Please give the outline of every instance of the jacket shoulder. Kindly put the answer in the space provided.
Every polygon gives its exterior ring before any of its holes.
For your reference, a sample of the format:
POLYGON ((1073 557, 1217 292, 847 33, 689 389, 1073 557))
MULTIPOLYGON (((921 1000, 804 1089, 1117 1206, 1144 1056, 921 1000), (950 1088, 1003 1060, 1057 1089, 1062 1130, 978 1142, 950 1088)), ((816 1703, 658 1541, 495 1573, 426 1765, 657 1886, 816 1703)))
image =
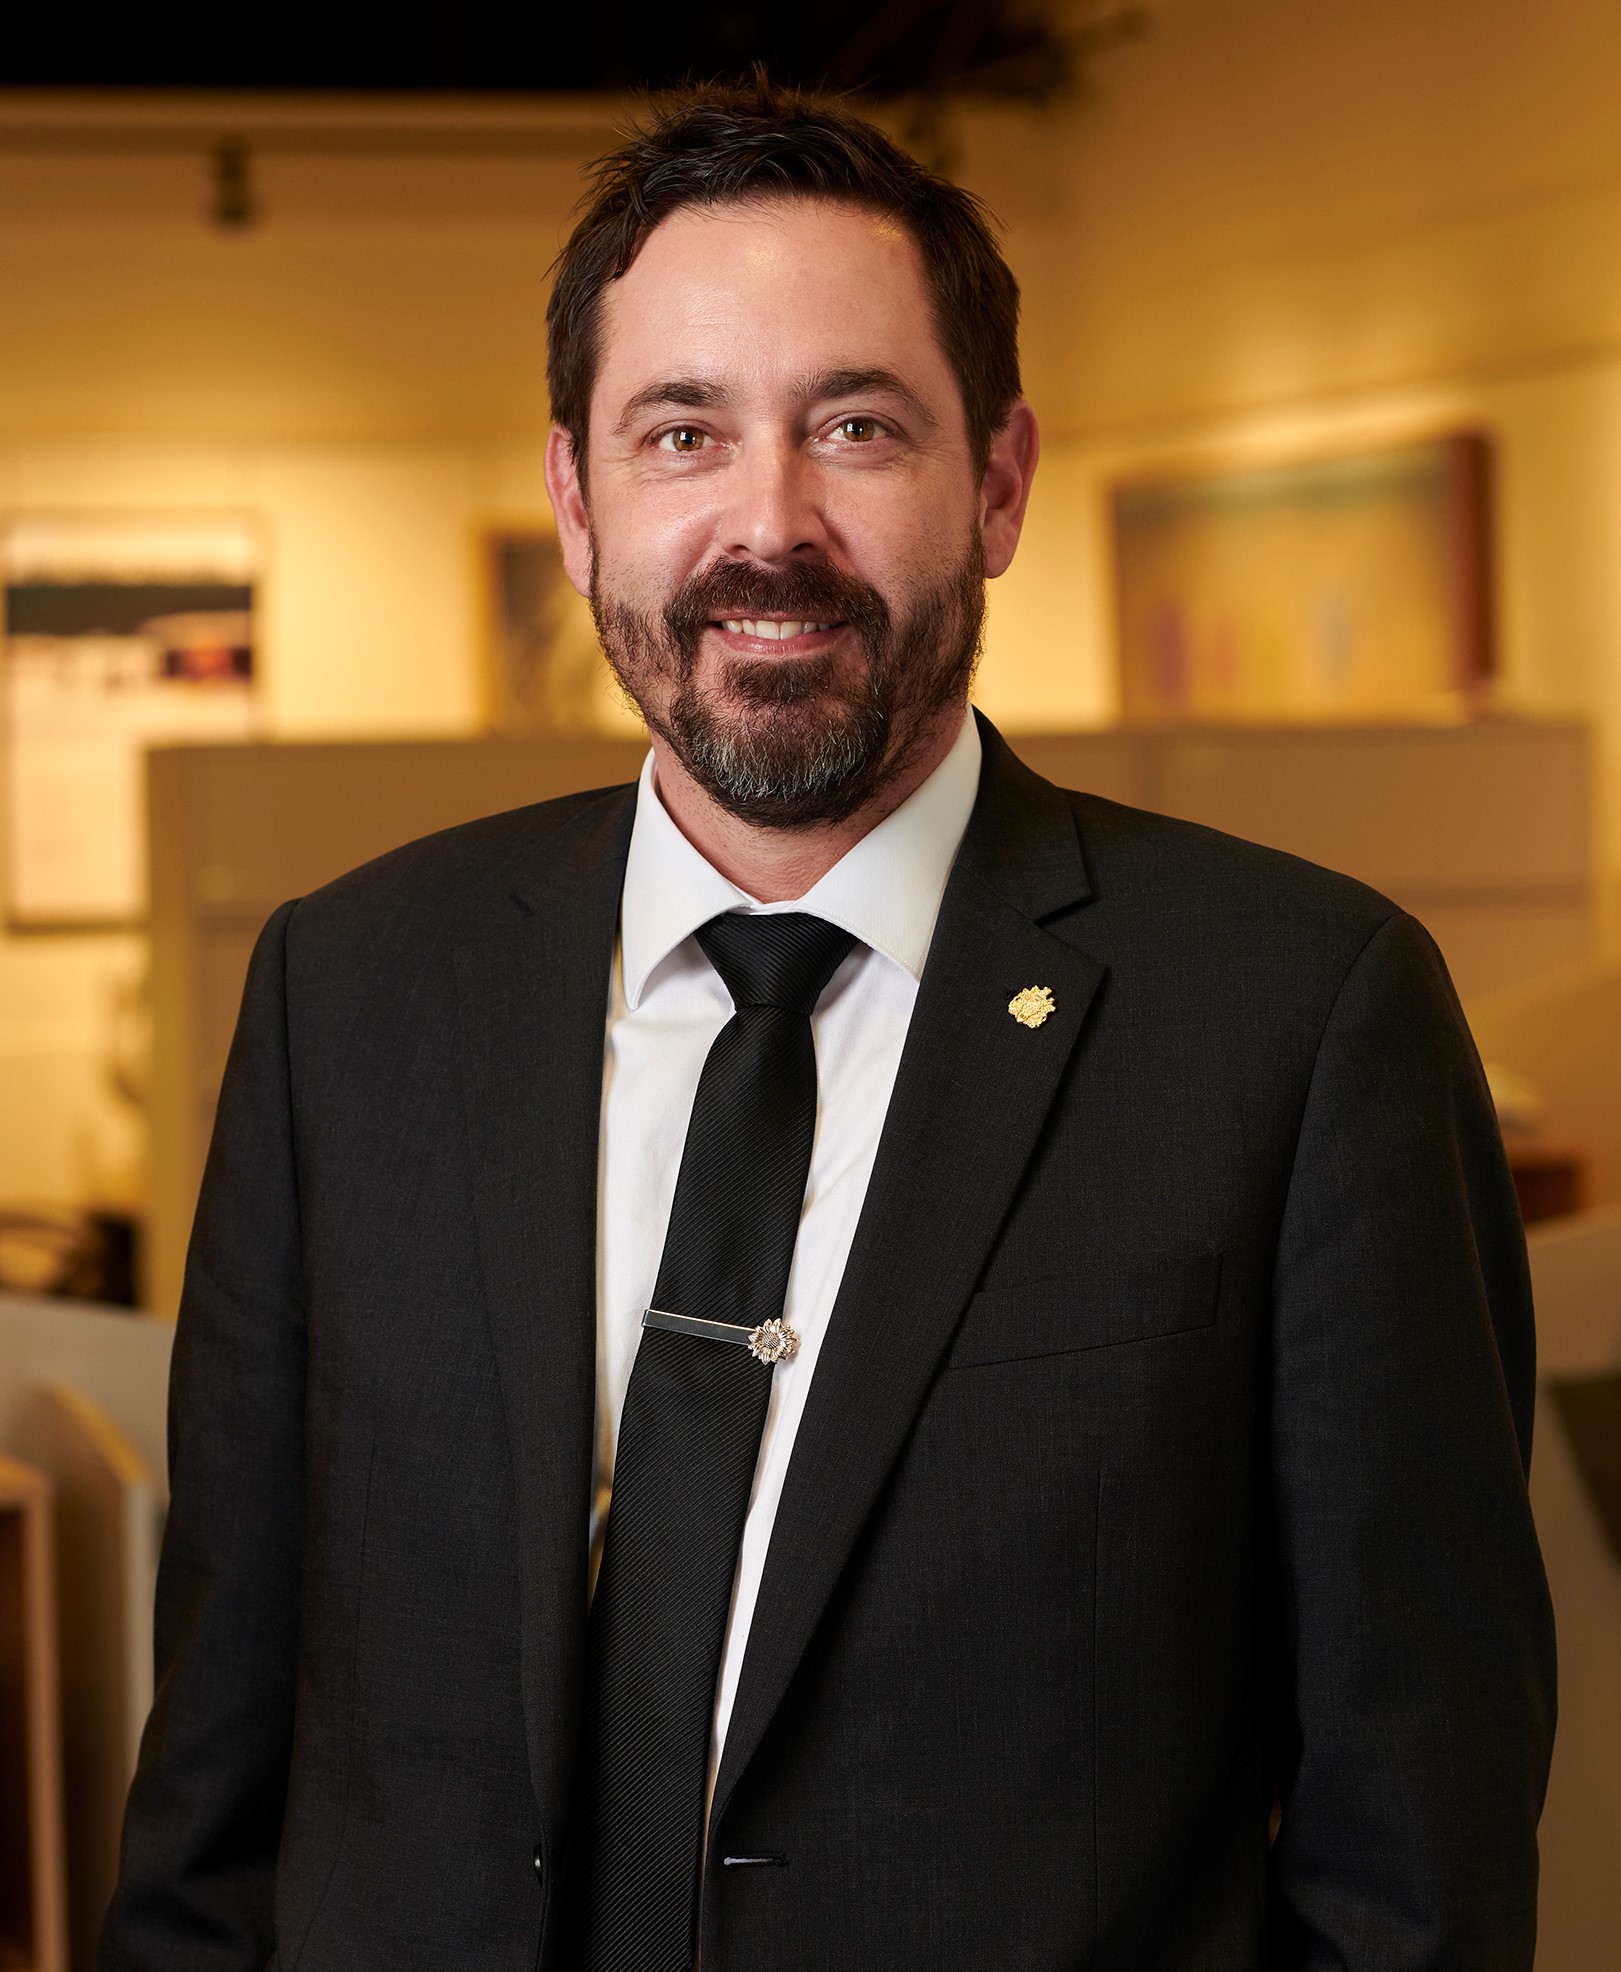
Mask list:
POLYGON ((1406 915, 1394 900, 1356 878, 1208 826, 1068 790, 1094 892, 1087 916, 1110 926, 1129 946, 1166 953, 1182 950, 1204 970, 1214 961, 1240 974, 1264 968, 1280 976, 1318 973, 1338 979, 1387 922, 1406 915))
POLYGON ((289 933, 301 942, 379 938, 396 946, 402 937, 449 945, 490 926, 492 911, 502 916, 533 908, 560 869, 610 868, 624 853, 635 805, 635 783, 573 794, 472 820, 409 842, 343 874, 298 900, 289 933))
POLYGON ((1198 887, 1215 880, 1228 903, 1250 892, 1286 895, 1301 905, 1381 921, 1399 908, 1389 897, 1362 881, 1293 853, 1240 837, 1211 826, 1128 805, 1077 790, 1064 790, 1075 812, 1082 839, 1105 866, 1127 874, 1198 887))
POLYGON ((1363 882, 1289 853, 1201 824, 1060 785, 1029 766, 982 715, 980 729, 984 758, 980 794, 999 818, 995 836, 1007 853, 1028 855, 1032 839, 1054 845, 1058 831, 1078 837, 1088 890, 1083 916, 1090 925, 1104 924, 1131 942, 1178 943, 1193 937, 1218 945, 1233 937, 1289 927, 1291 944, 1312 927, 1363 941, 1401 910, 1393 901, 1363 882))

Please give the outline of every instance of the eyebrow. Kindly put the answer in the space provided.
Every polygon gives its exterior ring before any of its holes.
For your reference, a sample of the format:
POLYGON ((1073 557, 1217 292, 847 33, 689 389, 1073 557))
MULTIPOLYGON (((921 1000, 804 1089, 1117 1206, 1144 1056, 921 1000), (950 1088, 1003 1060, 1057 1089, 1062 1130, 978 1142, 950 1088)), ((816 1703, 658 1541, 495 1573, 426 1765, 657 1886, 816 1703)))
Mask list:
MULTIPOLYGON (((878 366, 834 369, 802 378, 796 388, 796 399, 807 404, 877 392, 900 400, 917 421, 932 430, 938 422, 921 399, 894 371, 878 366)), ((614 428, 621 436, 642 413, 662 407, 704 409, 722 407, 732 401, 732 393, 719 383, 692 377, 668 377, 651 382, 632 394, 614 428)))
POLYGON ((938 422, 923 401, 896 373, 886 368, 877 366, 836 369, 803 379, 799 388, 800 400, 807 403, 877 393, 899 399, 916 420, 932 429, 938 422))
POLYGON ((641 413, 663 406, 697 409, 718 407, 729 401, 730 393, 720 385, 693 378, 665 378, 645 385, 630 398, 614 428, 617 434, 623 434, 641 413))

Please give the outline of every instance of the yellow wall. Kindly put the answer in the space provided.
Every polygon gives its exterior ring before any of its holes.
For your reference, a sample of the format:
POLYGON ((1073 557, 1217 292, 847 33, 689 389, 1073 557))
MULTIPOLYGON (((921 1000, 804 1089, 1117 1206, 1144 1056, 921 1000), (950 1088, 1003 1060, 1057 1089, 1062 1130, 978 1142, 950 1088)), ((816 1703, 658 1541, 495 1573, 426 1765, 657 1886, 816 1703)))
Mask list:
MULTIPOLYGON (((980 701, 1009 726, 1054 728, 1106 721, 1114 712, 1102 500, 1112 473, 1472 423, 1500 438, 1500 603, 1505 701, 1591 716, 1605 765, 1600 827, 1612 888, 1621 859, 1621 137, 1610 81, 1621 68, 1621 12, 1607 0, 1159 0, 1154 36, 1109 58, 1091 100, 1056 115, 978 114, 962 121, 960 174, 1000 211, 1025 293, 1026 378, 1047 435, 1044 461, 1021 560, 995 591, 980 701)), ((287 736, 468 732, 482 703, 472 536, 481 521, 540 512, 544 276, 588 157, 608 142, 614 106, 96 105, 10 100, 0 120, 73 134, 76 155, 0 148, 0 509, 245 505, 268 524, 265 719, 287 736), (230 127, 255 140, 262 223, 234 236, 209 225, 206 145, 230 127), (183 125, 191 148, 162 153, 183 125)), ((126 1193, 139 1185, 139 1128, 100 1085, 109 999, 143 960, 137 939, 0 937, 0 1199, 126 1193)))
POLYGON ((1094 99, 1033 135, 1010 116, 982 118, 968 131, 964 175, 1011 219, 1013 255, 1026 288, 1026 373, 1048 439, 1031 543, 997 599, 987 692, 1031 724, 1110 710, 1108 585, 1099 563, 1104 488, 1118 472, 1300 449, 1468 423, 1491 429, 1500 445, 1499 592, 1503 701, 1513 706, 1587 713, 1596 723, 1604 772, 1599 829, 1612 892, 1621 857, 1621 383, 1621 128, 1609 87, 1621 58, 1621 11, 1601 0, 1340 0, 1305 8, 1283 0, 1159 0, 1153 37, 1110 58, 1094 99))

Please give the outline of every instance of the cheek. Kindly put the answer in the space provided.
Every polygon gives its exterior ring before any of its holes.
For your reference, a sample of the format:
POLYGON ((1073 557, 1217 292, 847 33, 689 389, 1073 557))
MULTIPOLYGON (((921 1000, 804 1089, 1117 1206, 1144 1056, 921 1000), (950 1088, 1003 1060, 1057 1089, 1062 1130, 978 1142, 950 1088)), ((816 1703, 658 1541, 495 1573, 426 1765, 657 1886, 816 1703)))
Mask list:
POLYGON ((824 507, 831 535, 854 572, 883 589, 913 590, 935 586, 943 571, 957 568, 977 527, 977 507, 958 485, 919 484, 916 479, 886 479, 875 475, 828 486, 824 507))
POLYGON ((601 591, 643 606, 666 601, 692 573, 712 558, 712 531, 702 513, 689 501, 642 499, 616 510, 611 501, 596 518, 597 578, 601 591))

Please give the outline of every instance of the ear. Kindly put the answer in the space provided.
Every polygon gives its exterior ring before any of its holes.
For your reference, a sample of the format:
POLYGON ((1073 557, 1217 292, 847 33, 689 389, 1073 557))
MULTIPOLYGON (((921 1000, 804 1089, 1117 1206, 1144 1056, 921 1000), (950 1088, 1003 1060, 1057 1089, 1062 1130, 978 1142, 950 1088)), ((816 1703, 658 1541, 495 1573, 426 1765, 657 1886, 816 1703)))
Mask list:
POLYGON ((1003 425, 993 436, 988 464, 979 491, 980 525, 987 577, 998 577, 1010 565, 1018 542, 1040 450, 1039 432, 1033 412, 1023 398, 1016 401, 1003 425))
POLYGON ((592 553, 588 510, 580 483, 572 438, 560 426, 550 427, 545 452, 545 479, 554 513, 565 572, 574 588, 583 596, 589 596, 592 582, 592 553))

